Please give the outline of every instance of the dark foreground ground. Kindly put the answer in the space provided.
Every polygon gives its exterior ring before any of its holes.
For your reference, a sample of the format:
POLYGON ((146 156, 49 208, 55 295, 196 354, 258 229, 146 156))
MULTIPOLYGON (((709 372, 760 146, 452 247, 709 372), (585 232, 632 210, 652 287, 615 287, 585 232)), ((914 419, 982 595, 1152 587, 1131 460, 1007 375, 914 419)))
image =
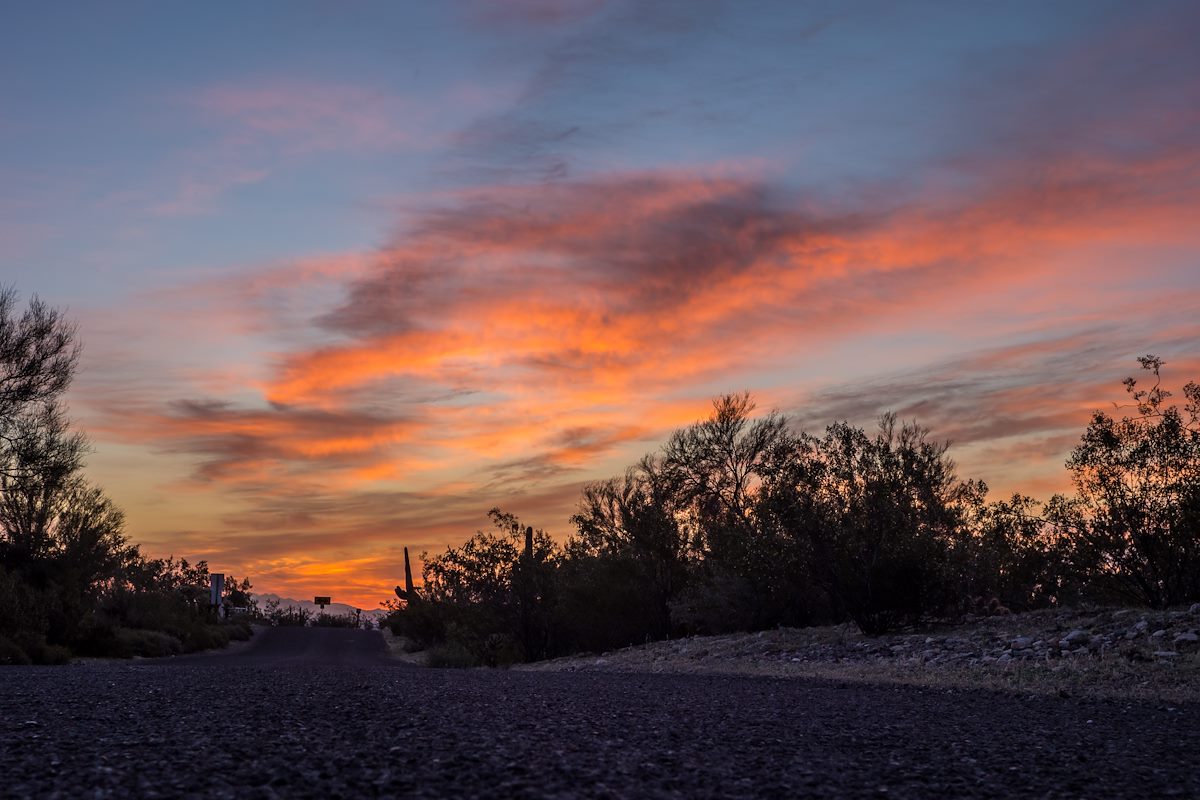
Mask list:
POLYGON ((266 631, 240 652, 157 661, 0 669, 0 797, 759 797, 1200 797, 1200 707, 1025 697, 1006 694, 868 686, 774 678, 434 670, 406 667, 388 659, 378 632, 285 628, 266 631))

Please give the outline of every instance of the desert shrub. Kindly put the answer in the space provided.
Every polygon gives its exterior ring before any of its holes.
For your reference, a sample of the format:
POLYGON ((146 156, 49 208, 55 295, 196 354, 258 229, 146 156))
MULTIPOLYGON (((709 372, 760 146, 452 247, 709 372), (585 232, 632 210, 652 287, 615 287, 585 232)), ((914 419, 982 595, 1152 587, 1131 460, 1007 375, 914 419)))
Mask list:
POLYGON ((231 640, 246 641, 252 638, 254 632, 252 626, 248 621, 242 620, 235 620, 224 623, 224 627, 231 640))
POLYGON ((560 652, 585 651, 594 652, 646 642, 667 635, 660 620, 660 597, 651 583, 644 579, 644 567, 629 555, 606 553, 595 554, 579 553, 569 542, 567 553, 560 567, 558 601, 552 612, 555 640, 560 652))
POLYGON ((708 635, 753 630, 758 617, 756 592, 747 580, 726 570, 711 569, 698 576, 672 600, 670 607, 674 626, 686 634, 708 635))
POLYGON ((312 612, 299 606, 289 607, 283 607, 277 599, 270 599, 266 603, 262 612, 262 619, 272 626, 303 626, 308 625, 313 616, 312 612))
POLYGON ((72 656, 71 651, 64 647, 48 643, 44 634, 33 632, 21 632, 16 635, 13 641, 24 651, 31 663, 42 665, 59 665, 69 663, 72 656))
POLYGON ((788 510, 776 515, 775 522, 808 562, 807 572, 828 592, 834 613, 845 612, 865 633, 881 633, 954 607, 958 602, 950 555, 952 542, 962 532, 968 510, 985 489, 980 485, 957 480, 953 463, 945 455, 948 445, 927 441, 927 431, 915 424, 896 425, 895 416, 885 414, 874 437, 845 423, 835 423, 821 439, 805 434, 774 446, 763 490, 774 507, 788 510))
POLYGON ((1136 379, 1126 378, 1125 387, 1136 413, 1118 419, 1097 410, 1067 463, 1076 489, 1075 499, 1057 498, 1051 503, 1051 519, 1070 537, 1090 571, 1092 588, 1109 596, 1158 608, 1200 600, 1200 385, 1193 381, 1184 386, 1184 406, 1167 404, 1172 394, 1161 387, 1161 359, 1151 354, 1138 359, 1143 369, 1153 375, 1154 385, 1149 389, 1139 389, 1136 379))
POLYGON ((590 637, 589 650, 601 644, 665 638, 672 632, 670 601, 686 580, 688 538, 679 516, 683 496, 676 489, 678 478, 665 460, 648 456, 619 478, 585 486, 578 511, 571 519, 577 531, 566 545, 559 584, 563 603, 573 615, 585 614, 593 619, 591 625, 578 626, 571 634, 575 641, 590 637), (600 615, 606 618, 598 625, 600 615))
POLYGON ((184 652, 194 652, 204 650, 223 648, 229 644, 230 635, 225 626, 216 624, 196 624, 186 629, 184 637, 182 641, 184 652))
POLYGON ((31 663, 31 660, 24 650, 14 642, 6 637, 0 636, 0 665, 27 665, 31 663))
POLYGON ((121 657, 161 657, 180 654, 183 649, 182 643, 175 637, 158 631, 120 628, 116 632, 115 637, 119 647, 121 657))
POLYGON ((311 619, 309 624, 316 627, 359 628, 359 617, 352 613, 348 613, 339 615, 322 612, 311 619))
POLYGON ((516 517, 493 508, 489 513, 496 530, 478 532, 458 548, 450 547, 436 557, 423 554, 423 585, 418 596, 392 612, 387 622, 396 634, 427 642, 456 642, 482 663, 491 665, 540 657, 548 648, 550 607, 557 552, 556 545, 545 532, 523 526, 516 517))
POLYGON ((969 520, 962 534, 952 542, 953 577, 959 584, 957 592, 964 611, 977 614, 991 613, 1000 609, 1017 612, 1073 603, 1081 599, 1086 582, 1086 571, 1076 561, 1076 551, 1070 540, 1040 512, 1040 503, 1029 497, 1014 495, 1010 500, 984 503, 981 497, 969 514, 969 520))
POLYGON ((429 648, 427 652, 427 664, 432 667, 439 668, 468 668, 477 666, 481 663, 473 653, 458 641, 448 641, 429 648))
POLYGON ((405 637, 418 648, 423 649, 445 641, 447 620, 445 609, 434 603, 415 598, 408 601, 405 605, 393 608, 385 618, 383 623, 397 636, 405 637))

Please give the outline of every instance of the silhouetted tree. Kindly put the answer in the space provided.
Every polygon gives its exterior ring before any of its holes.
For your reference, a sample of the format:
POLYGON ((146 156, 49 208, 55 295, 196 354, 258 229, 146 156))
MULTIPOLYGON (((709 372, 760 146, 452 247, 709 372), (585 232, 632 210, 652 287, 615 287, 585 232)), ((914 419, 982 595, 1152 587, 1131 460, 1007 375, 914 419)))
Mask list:
POLYGON ((1072 602, 1079 599, 1086 586, 1087 571, 1076 563, 1075 549, 1069 538, 1040 511, 1041 504, 1032 498, 1018 494, 1007 500, 984 504, 982 494, 971 512, 964 533, 954 541, 953 567, 965 610, 979 612, 994 610, 1022 611, 1072 602))
POLYGON ((780 605, 788 605, 781 575, 780 544, 773 531, 763 526, 756 512, 766 459, 786 436, 788 419, 774 412, 752 420, 755 405, 748 393, 724 395, 714 401, 711 417, 675 432, 663 448, 663 472, 673 486, 692 538, 693 574, 686 596, 674 604, 676 618, 688 626, 702 631, 766 626, 786 621, 780 605), (724 612, 716 615, 702 611, 713 596, 719 596, 724 612))
POLYGON ((74 326, 60 313, 34 297, 22 315, 17 313, 15 292, 0 289, 0 596, 0 650, 12 654, 15 646, 34 662, 57 663, 70 657, 63 644, 80 653, 100 655, 158 655, 225 644, 231 635, 249 636, 249 627, 207 625, 198 599, 207 595, 207 566, 194 570, 185 562, 148 560, 124 537, 124 515, 100 489, 88 483, 81 473, 88 442, 82 434, 71 430, 59 398, 69 385, 79 355, 74 326))
POLYGON ((81 349, 77 343, 75 326, 67 320, 61 311, 49 307, 35 296, 24 311, 18 316, 16 291, 11 288, 0 288, 0 440, 11 442, 10 426, 33 406, 52 402, 70 385, 81 349))
MULTIPOLYGON (((630 636, 624 643, 668 636, 671 631, 670 602, 686 579, 688 538, 680 520, 679 495, 661 460, 648 456, 621 478, 591 484, 584 488, 577 513, 571 519, 577 531, 565 548, 566 569, 572 574, 570 603, 578 608, 623 606, 619 613, 628 617, 626 623, 610 629, 606 638, 614 640, 630 636)), ((589 639, 600 632, 593 630, 589 639)))
POLYGON ((1200 600, 1200 385, 1190 381, 1183 389, 1185 401, 1182 407, 1166 403, 1172 394, 1161 387, 1162 359, 1149 354, 1138 359, 1142 368, 1153 376, 1154 386, 1141 390, 1133 377, 1124 381, 1136 413, 1118 420, 1103 411, 1095 412, 1081 440, 1067 462, 1078 495, 1073 503, 1061 499, 1056 505, 1055 521, 1072 534, 1085 556, 1091 559, 1098 584, 1119 596, 1156 608, 1200 600))
POLYGON ((842 422, 830 426, 822 439, 802 434, 774 458, 785 460, 770 471, 769 493, 778 513, 777 517, 810 563, 809 573, 824 585, 839 610, 846 612, 866 633, 881 633, 902 624, 914 624, 930 613, 942 611, 955 600, 949 562, 950 545, 963 526, 968 501, 982 490, 978 486, 958 481, 944 444, 927 441, 927 431, 914 423, 897 426, 894 414, 882 417, 876 437, 842 422))
POLYGON ((533 635, 532 628, 545 631, 544 592, 551 591, 558 550, 553 541, 542 529, 530 533, 530 555, 524 557, 525 530, 517 517, 494 508, 489 512, 495 531, 479 531, 459 548, 450 547, 437 557, 422 553, 424 585, 419 599, 394 612, 389 624, 402 635, 421 637, 449 640, 468 651, 481 663, 492 665, 535 657, 522 649, 526 646, 538 651, 547 635, 533 635))
POLYGON ((46 556, 53 545, 54 524, 63 504, 71 497, 72 484, 77 482, 87 444, 83 435, 70 432, 65 416, 56 404, 48 401, 22 411, 7 423, 7 437, 0 447, 0 554, 8 563, 22 568, 46 556))

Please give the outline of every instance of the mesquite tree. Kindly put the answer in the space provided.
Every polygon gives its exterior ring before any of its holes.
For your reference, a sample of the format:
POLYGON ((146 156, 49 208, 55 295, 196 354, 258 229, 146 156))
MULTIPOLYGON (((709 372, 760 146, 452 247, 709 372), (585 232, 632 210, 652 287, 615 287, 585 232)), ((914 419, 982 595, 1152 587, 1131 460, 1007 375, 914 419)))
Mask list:
POLYGON ((1200 385, 1192 381, 1183 388, 1185 403, 1181 406, 1166 403, 1172 394, 1161 387, 1162 359, 1149 354, 1138 359, 1142 368, 1153 376, 1154 386, 1141 390, 1133 377, 1123 382, 1135 413, 1118 419, 1096 410, 1081 440, 1067 461, 1077 492, 1076 500, 1053 503, 1059 523, 1075 536, 1077 544, 1090 559, 1101 583, 1118 595, 1156 608, 1200 600, 1200 385))

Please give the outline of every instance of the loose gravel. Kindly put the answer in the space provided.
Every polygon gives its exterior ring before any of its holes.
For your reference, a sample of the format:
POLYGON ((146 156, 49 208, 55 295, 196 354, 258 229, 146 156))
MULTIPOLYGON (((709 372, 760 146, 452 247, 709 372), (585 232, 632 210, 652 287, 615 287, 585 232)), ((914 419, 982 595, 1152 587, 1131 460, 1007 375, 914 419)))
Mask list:
POLYGON ((420 669, 387 658, 379 632, 273 628, 237 654, 167 660, 0 669, 0 795, 7 797, 213 797, 217 798, 514 797, 1189 797, 1200 797, 1200 706, 1047 697, 1007 693, 843 684, 830 681, 713 675, 622 674, 420 669))

